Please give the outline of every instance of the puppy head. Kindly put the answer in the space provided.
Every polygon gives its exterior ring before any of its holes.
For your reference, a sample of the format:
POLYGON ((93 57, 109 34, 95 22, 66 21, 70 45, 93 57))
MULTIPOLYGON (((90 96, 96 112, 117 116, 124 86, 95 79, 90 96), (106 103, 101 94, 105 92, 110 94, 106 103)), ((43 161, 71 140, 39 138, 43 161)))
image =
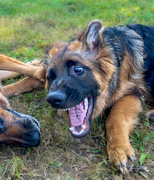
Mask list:
POLYGON ((102 47, 102 33, 105 29, 101 21, 96 20, 89 23, 85 30, 77 36, 77 38, 69 43, 62 43, 62 46, 57 45, 48 51, 48 57, 46 60, 48 63, 46 78, 47 78, 46 84, 46 88, 49 93, 47 99, 48 102, 55 108, 64 111, 68 116, 70 120, 70 130, 73 136, 78 137, 82 137, 86 135, 90 129, 91 119, 102 112, 102 108, 98 109, 98 105, 97 101, 101 93, 103 92, 104 98, 104 105, 107 95, 107 91, 108 83, 114 71, 114 66, 105 47, 102 47), (104 61, 100 61, 101 58, 104 61))
POLYGON ((7 144, 18 144, 25 147, 34 147, 39 145, 40 141, 40 126, 37 120, 34 118, 30 116, 23 114, 19 113, 15 111, 10 108, 7 99, 2 95, 4 94, 0 94, 0 104, 1 102, 0 111, 0 145, 7 144))

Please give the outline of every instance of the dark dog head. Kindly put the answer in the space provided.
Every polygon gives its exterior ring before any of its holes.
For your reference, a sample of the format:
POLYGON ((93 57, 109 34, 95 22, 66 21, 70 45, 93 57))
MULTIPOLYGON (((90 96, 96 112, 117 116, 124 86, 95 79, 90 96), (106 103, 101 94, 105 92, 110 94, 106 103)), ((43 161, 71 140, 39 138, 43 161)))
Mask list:
POLYGON ((34 118, 30 116, 23 114, 17 112, 9 108, 7 101, 3 95, 3 94, 0 93, 0 101, 3 106, 0 106, 0 146, 4 144, 18 144, 25 147, 35 147, 39 145, 40 141, 40 126, 37 120, 34 118), (5 109, 4 107, 5 105, 5 109))
MULTIPOLYGON (((46 88, 49 92, 47 100, 54 108, 67 112, 70 120, 70 130, 73 136, 78 137, 83 137, 89 131, 91 122, 90 121, 92 114, 95 116, 96 112, 92 112, 100 105, 98 104, 96 105, 97 98, 100 94, 100 81, 104 80, 104 84, 106 80, 102 75, 101 76, 99 62, 97 61, 98 45, 98 41, 99 31, 103 31, 103 25, 99 20, 90 24, 84 32, 74 41, 73 41, 68 44, 56 44, 53 48, 48 51, 48 57, 45 62, 48 64, 46 88)), ((110 62, 107 62, 103 64, 105 69, 110 62)), ((106 61, 108 61, 107 53, 105 55, 106 61)), ((102 71, 107 74, 108 69, 102 71)), ((105 89, 105 86, 102 86, 101 89, 105 89)))
MULTIPOLYGON (((134 89, 134 84, 129 82, 129 77, 134 77, 130 75, 130 68, 133 73, 136 73, 134 69, 135 65, 128 65, 131 59, 124 46, 119 42, 123 43, 125 39, 129 34, 129 30, 119 26, 119 28, 116 36, 112 29, 105 30, 102 21, 96 20, 89 23, 89 24, 83 32, 79 34, 75 40, 67 44, 55 44, 55 46, 48 51, 48 55, 46 62, 48 67, 47 74, 46 88, 49 92, 47 100, 53 107, 67 112, 70 120, 70 130, 73 136, 78 137, 83 137, 89 131, 90 125, 90 119, 100 115, 104 109, 112 104, 126 93, 133 87, 134 89), (120 61, 124 61, 122 71, 119 67, 121 63, 120 61), (117 37, 120 33, 120 37, 117 41, 117 37), (119 73, 121 73, 121 78, 119 78, 119 73)), ((135 34, 131 31, 129 37, 137 39, 135 34)), ((125 44, 126 48, 129 45, 125 44)))

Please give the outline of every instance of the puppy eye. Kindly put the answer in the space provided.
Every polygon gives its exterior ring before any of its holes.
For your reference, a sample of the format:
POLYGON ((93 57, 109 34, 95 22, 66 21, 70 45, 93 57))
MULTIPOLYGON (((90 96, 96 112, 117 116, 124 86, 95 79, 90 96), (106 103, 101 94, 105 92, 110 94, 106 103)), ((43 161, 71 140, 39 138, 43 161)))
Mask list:
POLYGON ((74 70, 76 73, 82 72, 83 70, 83 68, 81 67, 75 67, 74 70))
POLYGON ((50 70, 48 73, 47 79, 49 80, 53 80, 56 79, 56 75, 54 71, 50 70))

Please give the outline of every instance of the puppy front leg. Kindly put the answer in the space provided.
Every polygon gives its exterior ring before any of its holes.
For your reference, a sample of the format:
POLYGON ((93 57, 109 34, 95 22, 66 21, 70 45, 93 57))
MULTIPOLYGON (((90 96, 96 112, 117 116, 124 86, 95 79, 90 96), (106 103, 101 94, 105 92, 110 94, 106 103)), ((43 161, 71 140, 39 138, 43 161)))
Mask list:
POLYGON ((28 64, 26 64, 20 61, 18 61, 7 56, 0 54, 0 70, 6 70, 15 72, 26 75, 27 76, 33 77, 42 81, 46 80, 45 79, 45 68, 44 70, 43 66, 35 66, 28 64))
POLYGON ((133 95, 127 95, 121 99, 113 106, 109 115, 106 121, 107 144, 107 152, 110 160, 117 166, 118 166, 121 172, 127 172, 130 167, 130 162, 135 160, 135 156, 133 148, 131 146, 129 139, 129 135, 131 131, 133 128, 133 126, 137 119, 138 114, 142 109, 140 100, 137 96, 133 95))
POLYGON ((15 95, 19 95, 23 93, 32 91, 34 89, 39 89, 37 90, 44 89, 44 82, 41 82, 40 80, 33 78, 29 77, 27 77, 22 80, 18 82, 8 85, 7 85, 3 87, 4 91, 4 95, 8 98, 10 98, 10 97, 15 95))
MULTIPOLYGON (((0 70, 0 81, 11 78, 13 78, 17 77, 21 75, 21 73, 19 73, 11 71, 0 70)), ((25 65, 29 65, 32 66, 30 65, 37 66, 43 66, 40 60, 38 59, 34 59, 33 61, 25 63, 27 64, 25 65)))

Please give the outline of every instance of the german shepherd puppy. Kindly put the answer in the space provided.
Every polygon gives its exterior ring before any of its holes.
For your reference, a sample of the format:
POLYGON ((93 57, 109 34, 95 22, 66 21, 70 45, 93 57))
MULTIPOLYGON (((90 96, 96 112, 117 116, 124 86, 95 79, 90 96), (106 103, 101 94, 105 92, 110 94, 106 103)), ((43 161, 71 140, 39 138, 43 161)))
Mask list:
POLYGON ((19 113, 16 111, 10 108, 10 106, 7 100, 4 96, 1 89, 0 94, 0 146, 2 146, 4 144, 17 144, 26 147, 34 147, 39 145, 40 143, 40 126, 38 121, 34 118, 30 116, 23 114, 19 113))
POLYGON ((10 108, 9 102, 8 101, 4 95, 4 94, 8 96, 16 94, 20 92, 24 92, 27 90, 31 90, 32 87, 38 87, 35 85, 40 84, 42 84, 41 81, 44 81, 44 77, 45 71, 43 67, 38 67, 26 64, 11 58, 4 55, 0 55, 0 66, 1 74, 0 79, 2 79, 6 76, 10 75, 10 73, 4 74, 7 72, 3 70, 13 71, 17 73, 19 73, 27 75, 28 77, 22 82, 24 82, 21 86, 17 86, 21 84, 20 83, 19 81, 17 84, 5 86, 3 90, 0 83, 0 146, 4 144, 16 144, 21 145, 25 147, 34 147, 39 145, 40 141, 40 126, 38 121, 34 118, 30 116, 23 114, 17 112, 10 108), (29 87, 25 82, 25 80, 27 81, 28 79, 28 83, 29 87))
MULTIPOLYGON (((130 144, 129 137, 134 125, 138 118, 138 113, 142 110, 140 97, 143 95, 153 103, 154 97, 154 27, 139 25, 140 24, 105 28, 100 20, 94 20, 88 24, 84 31, 79 34, 76 39, 68 43, 58 43, 48 50, 48 54, 44 63, 47 65, 46 84, 46 88, 48 91, 47 101, 55 108, 59 110, 63 110, 62 114, 68 116, 70 128, 69 129, 73 136, 79 138, 83 137, 90 131, 91 119, 101 115, 107 108, 111 108, 111 109, 106 121, 107 147, 107 152, 110 160, 123 172, 127 172, 129 162, 134 161, 135 157, 134 151, 130 144)), ((154 119, 152 115, 150 119, 154 119)))

